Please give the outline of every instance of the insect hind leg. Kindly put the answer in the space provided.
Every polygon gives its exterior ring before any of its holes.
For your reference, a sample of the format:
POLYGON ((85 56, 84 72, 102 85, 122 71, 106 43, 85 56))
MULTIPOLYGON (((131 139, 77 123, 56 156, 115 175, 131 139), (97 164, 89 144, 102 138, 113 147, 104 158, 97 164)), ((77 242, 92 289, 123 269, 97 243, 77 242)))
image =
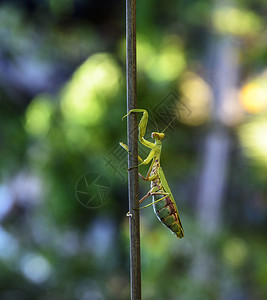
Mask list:
POLYGON ((150 203, 149 204, 139 208, 140 209, 146 208, 160 201, 161 201, 166 198, 171 194, 169 193, 163 193, 159 192, 155 192, 150 194, 153 196, 154 195, 165 195, 165 196, 157 200, 150 203))

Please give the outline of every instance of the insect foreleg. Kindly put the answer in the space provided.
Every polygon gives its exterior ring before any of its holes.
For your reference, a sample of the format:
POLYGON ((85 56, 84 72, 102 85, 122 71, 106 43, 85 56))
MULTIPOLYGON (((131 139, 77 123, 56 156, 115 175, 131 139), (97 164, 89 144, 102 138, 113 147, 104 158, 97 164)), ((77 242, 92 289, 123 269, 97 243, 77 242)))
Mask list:
POLYGON ((134 166, 128 169, 129 170, 133 169, 134 168, 138 167, 142 165, 146 165, 146 164, 150 163, 150 162, 155 156, 155 151, 156 150, 152 149, 146 159, 144 159, 141 163, 136 166, 134 166))
POLYGON ((146 140, 146 139, 143 138, 145 137, 140 137, 140 133, 139 136, 139 140, 142 144, 148 148, 153 149, 155 146, 155 144, 146 140))
POLYGON ((147 147, 151 149, 155 146, 154 143, 152 143, 144 139, 144 138, 146 131, 148 120, 148 114, 146 110, 142 109, 131 109, 128 114, 125 115, 122 119, 124 118, 133 112, 143 112, 143 115, 138 125, 139 131, 139 139, 142 144, 147 147))
MULTIPOLYGON (((128 146, 125 144, 121 142, 119 143, 121 147, 125 149, 131 156, 132 154, 129 150, 128 146)), ((141 162, 143 162, 143 160, 138 154, 138 160, 141 162)))
MULTIPOLYGON (((153 162, 150 166, 150 167, 145 178, 142 174, 138 173, 140 177, 141 178, 146 181, 150 181, 156 178, 155 176, 155 178, 149 177, 149 175, 153 166, 153 162)), ((126 145, 121 142, 120 141, 120 146, 124 148, 128 153, 132 155, 132 154, 129 150, 127 145, 126 145)), ((138 154, 138 160, 142 162, 144 161, 138 154)), ((130 167, 129 171, 131 169, 130 167)))
POLYGON ((151 160, 155 157, 156 153, 155 154, 155 149, 152 149, 148 155, 143 161, 143 162, 139 164, 139 166, 145 164, 143 165, 149 164, 151 160))
POLYGON ((130 110, 128 114, 125 115, 122 119, 124 118, 133 112, 143 112, 143 115, 140 121, 138 126, 139 128, 139 138, 144 136, 145 134, 148 121, 148 114, 146 110, 142 109, 133 109, 131 110, 130 110))

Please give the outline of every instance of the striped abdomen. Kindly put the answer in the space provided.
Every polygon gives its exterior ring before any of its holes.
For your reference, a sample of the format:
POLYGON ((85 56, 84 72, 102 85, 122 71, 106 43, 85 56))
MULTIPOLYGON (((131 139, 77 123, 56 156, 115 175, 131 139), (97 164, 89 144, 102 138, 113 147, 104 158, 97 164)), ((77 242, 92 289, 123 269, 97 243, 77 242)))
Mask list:
MULTIPOLYGON (((184 236, 184 232, 181 223, 178 213, 176 209, 175 205, 172 200, 171 197, 167 197, 164 199, 154 204, 153 205, 155 214, 156 214, 159 220, 175 234, 177 235, 177 237, 181 238, 184 236)), ((153 196, 153 201, 155 201, 161 198, 163 196, 153 196)))

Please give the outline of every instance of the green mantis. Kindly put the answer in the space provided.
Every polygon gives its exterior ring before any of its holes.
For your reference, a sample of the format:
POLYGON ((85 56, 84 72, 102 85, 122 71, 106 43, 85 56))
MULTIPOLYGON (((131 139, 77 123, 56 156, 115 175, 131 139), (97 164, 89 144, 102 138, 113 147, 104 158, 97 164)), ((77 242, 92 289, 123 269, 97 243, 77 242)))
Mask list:
MULTIPOLYGON (((181 222, 177 207, 173 196, 169 187, 163 171, 160 165, 160 160, 162 144, 161 140, 162 141, 166 135, 162 132, 152 132, 152 138, 156 141, 153 143, 148 141, 144 138, 146 131, 148 120, 148 112, 143 109, 132 109, 123 118, 134 112, 139 112, 144 113, 140 121, 138 126, 139 130, 139 141, 145 146, 151 150, 146 159, 142 159, 139 155, 138 159, 141 163, 137 166, 144 165, 151 164, 147 173, 146 177, 142 176, 139 172, 139 176, 146 181, 151 181, 151 188, 145 196, 140 199, 139 204, 144 200, 150 196, 152 196, 152 203, 140 208, 144 208, 153 205, 154 211, 156 215, 160 222, 172 231, 178 238, 182 238, 184 235, 184 231, 181 222)), ((126 145, 121 142, 120 144, 126 151, 130 153, 127 145, 126 145)))

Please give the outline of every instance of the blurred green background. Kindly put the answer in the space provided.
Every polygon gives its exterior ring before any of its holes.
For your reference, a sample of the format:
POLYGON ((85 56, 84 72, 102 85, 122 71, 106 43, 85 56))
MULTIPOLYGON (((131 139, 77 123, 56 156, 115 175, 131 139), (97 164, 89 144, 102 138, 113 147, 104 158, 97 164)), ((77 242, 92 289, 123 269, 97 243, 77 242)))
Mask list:
MULTIPOLYGON (((0 263, 0 300, 63 299, 95 300, 110 299, 129 299, 129 243, 127 183, 127 154, 117 146, 120 141, 126 142, 126 121, 122 122, 121 117, 126 113, 125 42, 125 1, 45 0, 2 1, 0 5, 0 263)), ((267 85, 266 4, 264 0, 214 1, 166 1, 146 0, 137 2, 138 107, 160 115, 150 125, 150 130, 155 125, 163 127, 166 115, 173 113, 173 102, 177 103, 176 110, 177 120, 166 131, 166 138, 163 143, 162 166, 177 203, 185 232, 185 237, 179 240, 157 220, 151 207, 141 211, 142 299, 189 299, 252 300, 267 299, 267 184, 267 85)), ((149 190, 148 182, 140 182, 140 197, 149 190)), ((148 167, 140 167, 140 173, 145 174, 148 167)), ((143 157, 148 150, 139 148, 143 157)))

